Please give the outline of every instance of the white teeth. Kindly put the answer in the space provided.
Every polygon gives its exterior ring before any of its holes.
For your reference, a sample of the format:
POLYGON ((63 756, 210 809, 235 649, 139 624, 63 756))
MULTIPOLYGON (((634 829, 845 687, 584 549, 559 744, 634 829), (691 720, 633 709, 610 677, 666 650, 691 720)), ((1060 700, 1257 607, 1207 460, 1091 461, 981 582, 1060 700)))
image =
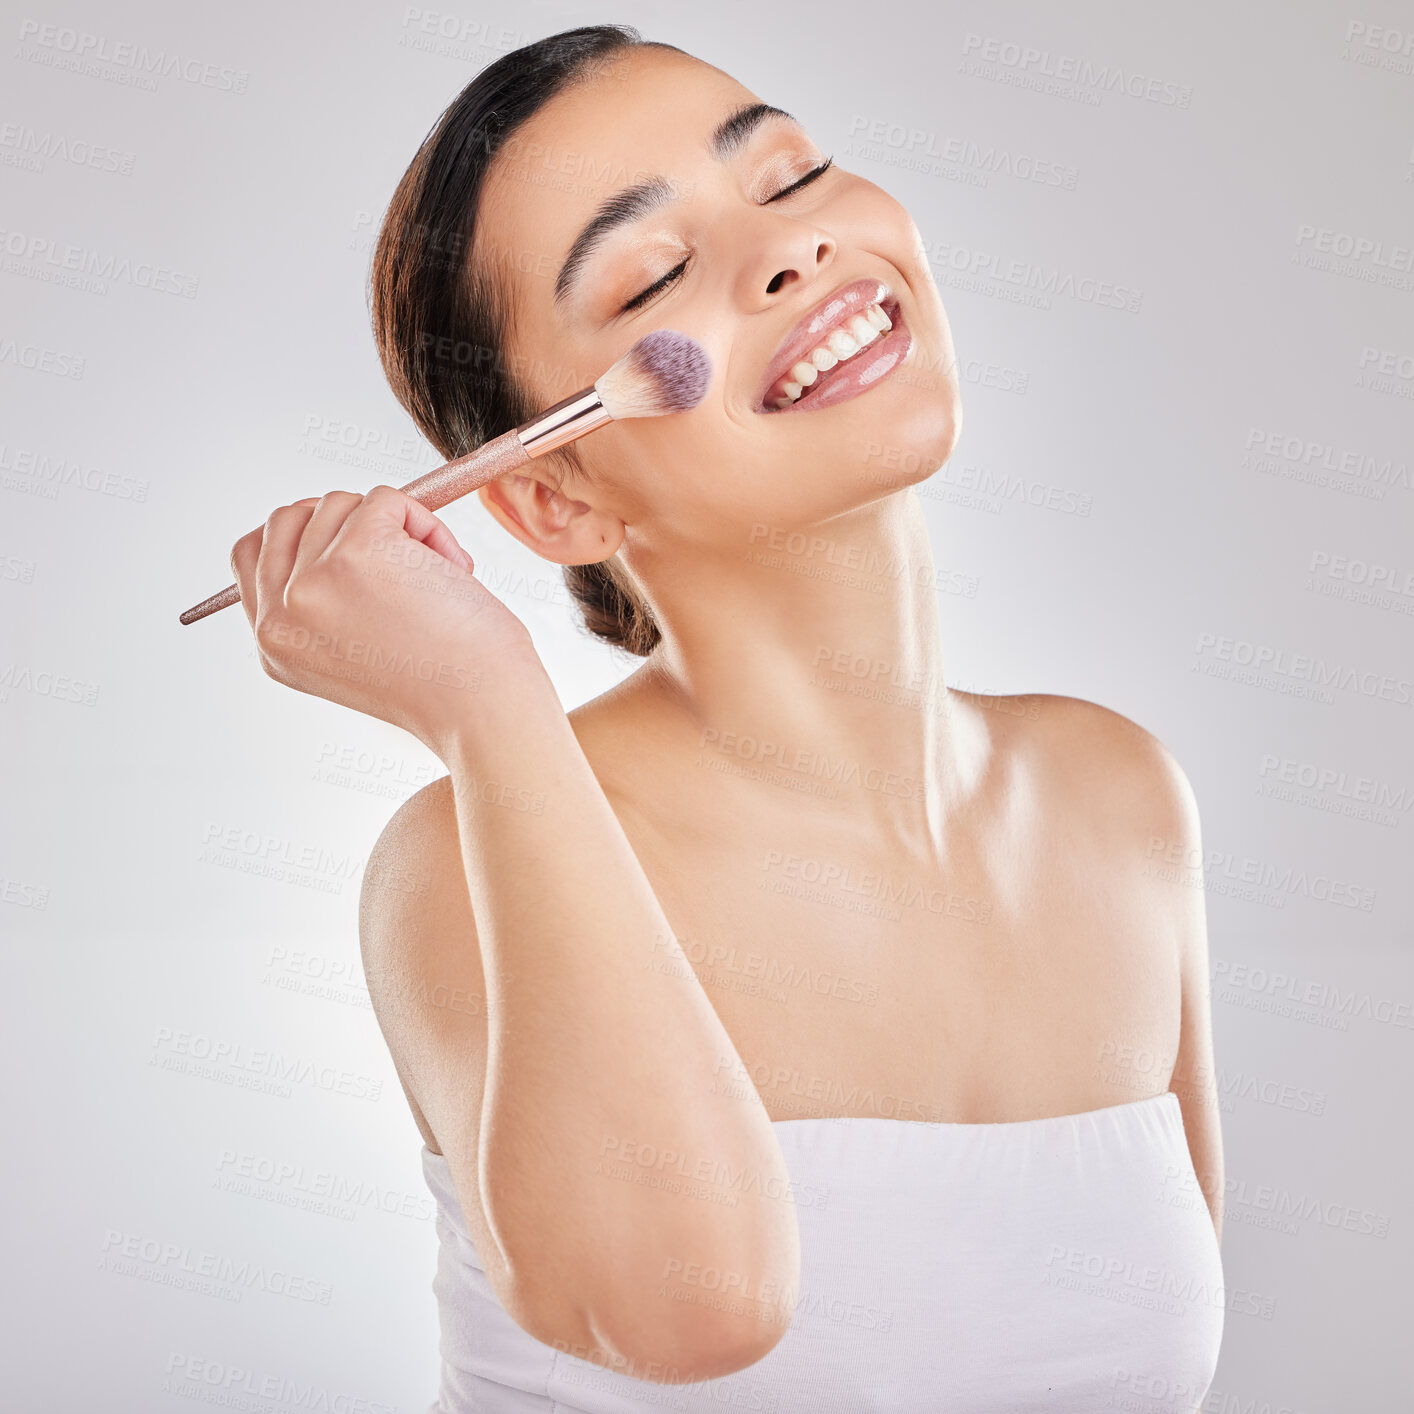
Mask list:
POLYGON ((858 344, 862 347, 872 342, 880 336, 880 331, 870 324, 862 314, 856 314, 848 323, 848 331, 858 344))
POLYGON ((777 394, 770 404, 778 409, 789 407, 800 398, 804 390, 814 384, 822 373, 846 360, 893 328, 892 322, 879 304, 873 304, 854 316, 844 325, 832 329, 823 343, 791 367, 781 383, 777 384, 777 394))

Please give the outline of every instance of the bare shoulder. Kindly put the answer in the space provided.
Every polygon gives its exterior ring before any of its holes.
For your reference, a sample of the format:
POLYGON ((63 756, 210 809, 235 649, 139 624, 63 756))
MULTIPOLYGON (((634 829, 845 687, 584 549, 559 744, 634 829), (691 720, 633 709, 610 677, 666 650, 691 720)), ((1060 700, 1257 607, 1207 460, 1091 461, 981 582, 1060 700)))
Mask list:
MULTIPOLYGON (((1167 1060, 1169 1090, 1177 1093, 1190 1154, 1220 1239, 1224 1163, 1211 1016, 1209 958, 1199 813, 1191 783, 1173 754, 1157 736, 1124 715, 1083 699, 1045 695, 1018 699, 990 699, 1013 704, 1011 713, 998 712, 993 720, 1003 724, 992 736, 1000 753, 1029 764, 1015 775, 1032 784, 1044 833, 1066 841, 1058 851, 1080 881, 1087 902, 1099 902, 1102 920, 1115 925, 1122 961, 1127 939, 1150 939, 1138 952, 1144 966, 1128 974, 1139 985, 1154 976, 1170 998, 1154 1054, 1167 1060)), ((1126 1016, 1134 1020, 1134 1002, 1126 1001, 1126 1016)))
MULTIPOLYGON (((1003 763, 999 775, 1014 803, 1012 818, 1021 820, 1016 834, 1047 904, 1081 920, 1077 935, 1113 968, 1137 980, 1157 979, 1168 1018, 1154 1021, 1172 1041, 1175 1076, 1211 1071, 1212 1042, 1208 1017, 1208 949, 1199 816, 1192 786, 1174 755, 1156 735, 1122 714, 1086 700, 1058 695, 1034 695, 1023 698, 994 699, 986 712, 994 755, 1003 763)), ((1205 1101, 1202 1095, 1183 1096, 1189 1129, 1210 1125, 1213 1116, 1199 1113, 1205 1101)))
POLYGON ((1052 694, 1030 694, 1004 697, 959 693, 986 721, 993 752, 1006 765, 1008 777, 1020 783, 1046 807, 1063 809, 1067 831, 1081 830, 1110 838, 1124 834, 1152 849, 1197 845, 1198 809, 1189 778, 1172 752, 1154 733, 1118 712, 1086 699, 1052 694))
POLYGON ((369 854, 360 895, 360 940, 366 966, 382 961, 380 953, 398 946, 400 932, 413 920, 423 921, 429 913, 444 914, 449 908, 454 910, 465 895, 464 875, 460 867, 460 841, 451 778, 448 774, 428 783, 402 803, 387 822, 369 854), (458 887, 448 888, 448 865, 453 865, 450 882, 458 887))

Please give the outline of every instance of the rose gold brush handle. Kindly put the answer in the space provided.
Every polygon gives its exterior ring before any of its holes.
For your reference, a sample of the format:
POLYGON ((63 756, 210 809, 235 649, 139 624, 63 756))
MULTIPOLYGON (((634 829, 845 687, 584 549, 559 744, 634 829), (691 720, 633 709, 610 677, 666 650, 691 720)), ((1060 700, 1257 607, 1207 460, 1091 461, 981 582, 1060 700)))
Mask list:
MULTIPOLYGON (((549 448, 549 433, 539 430, 546 417, 582 400, 587 395, 581 394, 556 406, 530 424, 510 430, 469 453, 415 479, 399 489, 431 510, 436 510, 501 475, 513 470, 549 448)), ((234 583, 183 612, 178 618, 183 625, 193 623, 240 601, 239 586, 234 583)), ((587 420, 599 424, 584 408, 574 422, 576 436, 588 429, 587 420)), ((564 423, 557 419, 556 426, 563 427, 564 423)))
MULTIPOLYGON (((398 489, 433 511, 489 482, 614 420, 605 406, 601 385, 612 379, 617 370, 634 367, 635 354, 654 339, 684 339, 668 331, 656 331, 642 339, 594 385, 561 400, 532 419, 488 441, 474 451, 445 464, 398 489)), ((178 620, 187 625, 240 601, 239 586, 234 584, 183 612, 178 620)), ((699 348, 702 367, 695 369, 704 388, 710 368, 699 348)), ((688 406, 701 398, 702 388, 695 388, 696 396, 688 406)), ((651 411, 640 407, 640 415, 651 411)))
MULTIPOLYGON (((658 416, 697 408, 707 391, 712 375, 711 359, 697 341, 672 329, 655 329, 642 337, 589 387, 570 395, 521 425, 400 488, 402 492, 433 511, 467 493, 618 418, 658 416)), ((238 586, 234 584, 180 614, 180 623, 188 625, 241 600, 238 586)))

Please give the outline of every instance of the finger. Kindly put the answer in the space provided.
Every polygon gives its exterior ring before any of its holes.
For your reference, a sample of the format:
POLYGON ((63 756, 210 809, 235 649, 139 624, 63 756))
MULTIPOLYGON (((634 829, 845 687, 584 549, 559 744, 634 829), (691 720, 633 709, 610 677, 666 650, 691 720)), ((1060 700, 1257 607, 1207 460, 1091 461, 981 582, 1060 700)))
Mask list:
MULTIPOLYGON (((240 595, 240 601, 253 630, 257 613, 256 569, 265 529, 264 524, 240 538, 231 549, 230 564, 240 595)), ((319 497, 310 497, 293 504, 315 506, 319 497)))
POLYGON ((240 593, 240 600, 253 629, 256 615, 256 569, 260 547, 266 529, 262 526, 240 538, 233 546, 230 557, 230 565, 240 593))
POLYGON ((423 543, 435 552, 454 563, 459 565, 469 573, 475 571, 472 557, 456 540, 450 528, 431 511, 426 511, 432 522, 429 532, 420 537, 423 543))
POLYGON ((345 491, 332 491, 319 498, 309 498, 296 504, 302 506, 313 503, 313 510, 301 537, 292 572, 307 568, 319 557, 332 541, 348 517, 364 498, 361 494, 345 491))
POLYGON ((256 566, 255 581, 258 608, 284 605, 286 587, 293 569, 301 535, 312 513, 308 506, 289 505, 276 508, 267 520, 256 566))
POLYGON ((473 559, 456 540, 450 528, 425 506, 399 489, 388 486, 374 487, 365 497, 360 516, 371 537, 386 536, 400 531, 423 544, 436 554, 470 573, 475 569, 473 559))

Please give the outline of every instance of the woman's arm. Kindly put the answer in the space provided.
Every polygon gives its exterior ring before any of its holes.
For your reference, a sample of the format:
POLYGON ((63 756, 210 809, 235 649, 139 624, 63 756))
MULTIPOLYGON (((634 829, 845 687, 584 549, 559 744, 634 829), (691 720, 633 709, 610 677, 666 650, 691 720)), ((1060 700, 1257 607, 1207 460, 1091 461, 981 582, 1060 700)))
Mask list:
POLYGON ((539 658, 532 652, 501 665, 460 727, 435 744, 451 772, 397 812, 369 863, 360 924, 371 993, 405 1085, 436 1137, 459 1195, 479 1195, 497 1251, 481 1254, 498 1300, 536 1338, 634 1362, 633 1374, 672 1382, 721 1376, 757 1361, 783 1336, 799 1274, 799 1247, 787 1171, 763 1104, 713 1083, 739 1066, 737 1052, 685 957, 616 816, 594 775, 539 658), (678 1279, 700 1265, 735 1275, 745 1315, 698 1305, 702 1287, 678 1279), (746 1178, 737 1201, 711 1202, 726 1174, 746 1178))
POLYGON ((632 1363, 640 1377, 674 1383, 733 1372, 763 1356, 786 1326, 754 1317, 792 1311, 800 1258, 787 1169, 759 1096, 738 1097, 713 1081, 739 1064, 737 1053, 686 961, 647 879, 587 762, 523 624, 473 576, 474 563, 442 521, 399 489, 381 484, 366 494, 336 491, 280 507, 232 547, 231 562, 264 672, 288 687, 346 705, 410 731, 450 766, 458 849, 430 870, 414 852, 392 871, 381 847, 365 878, 362 925, 373 993, 402 1080, 445 1155, 462 1205, 491 1224, 484 1261, 498 1298, 532 1335, 632 1363), (707 1265, 734 1276, 735 1311, 701 1307, 692 1277, 707 1265), (484 989, 487 1015, 479 1034, 442 1002, 484 989), (746 1178, 741 1192, 723 1191, 722 1177, 746 1178))
POLYGON ((1195 796, 1186 775, 1166 749, 1159 752, 1170 804, 1172 854, 1186 877, 1185 887, 1174 890, 1175 921, 1181 989, 1180 1037, 1170 1088, 1178 1095, 1191 1157, 1220 1242, 1224 1188, 1224 1166, 1219 1099, 1211 1021, 1211 986, 1200 822, 1195 796))

